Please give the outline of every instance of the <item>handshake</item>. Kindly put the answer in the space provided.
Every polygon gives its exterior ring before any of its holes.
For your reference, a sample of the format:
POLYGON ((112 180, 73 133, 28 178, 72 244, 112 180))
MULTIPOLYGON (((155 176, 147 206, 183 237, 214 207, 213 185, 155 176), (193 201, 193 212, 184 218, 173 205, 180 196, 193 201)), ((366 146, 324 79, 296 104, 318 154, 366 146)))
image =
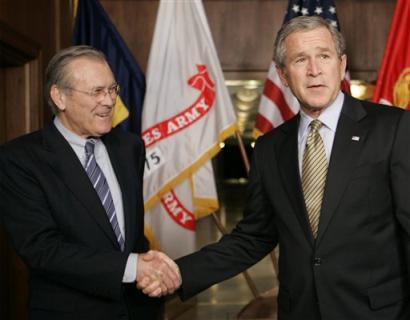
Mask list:
POLYGON ((151 250, 144 254, 139 254, 138 258, 137 277, 137 287, 145 294, 151 297, 159 297, 173 293, 181 286, 181 276, 178 267, 174 261, 161 252, 151 250))

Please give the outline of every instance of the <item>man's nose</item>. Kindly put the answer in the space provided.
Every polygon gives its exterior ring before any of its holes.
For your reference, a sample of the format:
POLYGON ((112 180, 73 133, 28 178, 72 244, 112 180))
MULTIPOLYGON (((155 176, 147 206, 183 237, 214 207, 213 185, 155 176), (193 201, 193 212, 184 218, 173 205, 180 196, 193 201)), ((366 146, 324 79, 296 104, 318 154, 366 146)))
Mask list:
POLYGON ((308 75, 313 76, 317 76, 321 74, 321 70, 320 65, 315 59, 310 59, 308 65, 308 75))

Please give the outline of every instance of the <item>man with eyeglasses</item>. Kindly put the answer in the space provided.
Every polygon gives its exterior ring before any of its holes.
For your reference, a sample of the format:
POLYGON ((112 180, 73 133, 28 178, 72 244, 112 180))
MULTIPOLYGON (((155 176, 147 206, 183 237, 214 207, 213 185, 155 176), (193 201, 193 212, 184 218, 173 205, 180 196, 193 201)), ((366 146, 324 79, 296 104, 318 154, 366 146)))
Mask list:
POLYGON ((160 319, 163 311, 162 300, 149 298, 136 288, 136 280, 145 276, 153 280, 154 285, 160 283, 157 293, 173 293, 166 288, 179 286, 179 272, 174 262, 161 253, 152 251, 148 253, 148 243, 144 235, 144 212, 142 194, 142 186, 145 155, 144 145, 139 137, 112 127, 112 116, 119 89, 104 54, 88 46, 76 46, 62 50, 51 59, 46 71, 46 97, 55 117, 52 123, 41 130, 21 137, 3 146, 0 153, 0 206, 5 226, 18 253, 30 268, 30 294, 29 309, 30 319, 77 319, 160 319))

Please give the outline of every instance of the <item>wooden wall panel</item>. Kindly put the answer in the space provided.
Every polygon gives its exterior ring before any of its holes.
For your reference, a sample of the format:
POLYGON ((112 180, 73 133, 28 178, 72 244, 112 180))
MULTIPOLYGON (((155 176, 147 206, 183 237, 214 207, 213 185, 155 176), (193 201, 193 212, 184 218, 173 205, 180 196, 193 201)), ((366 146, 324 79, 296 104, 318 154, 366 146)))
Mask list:
POLYGON ((42 91, 41 78, 38 71, 39 67, 38 59, 28 63, 23 66, 6 68, 2 70, 1 74, 3 74, 4 80, 3 103, 2 108, 3 116, 3 123, 6 141, 27 133, 31 132, 40 128, 41 118, 42 91))
POLYGON ((377 73, 380 67, 392 19, 396 1, 382 0, 363 0, 359 1, 351 0, 338 0, 336 3, 339 14, 339 21, 341 25, 342 31, 345 36, 347 44, 348 63, 352 78, 374 82, 377 78, 377 73))
MULTIPOLYGON (((204 5, 210 27, 223 70, 227 79, 264 79, 272 58, 274 37, 282 24, 288 1, 284 0, 203 0, 204 5)), ((386 0, 335 0, 342 31, 346 37, 350 71, 353 78, 375 82, 382 57, 396 1, 386 0)), ((101 0, 101 2, 143 69, 145 71, 154 30, 158 1, 134 0, 101 0)))
POLYGON ((237 1, 237 2, 225 0, 226 1, 209 1, 205 2, 205 7, 210 27, 221 63, 223 69, 227 78, 232 79, 238 78, 243 79, 257 78, 264 79, 272 59, 274 38, 276 34, 283 22, 283 13, 286 11, 287 1, 237 1))
MULTIPOLYGON (((71 44, 72 22, 70 4, 71 0, 38 0, 34 1, 28 0, 0 0, 0 23, 6 24, 9 28, 27 38, 32 42, 38 44, 39 50, 38 72, 40 73, 40 85, 42 83, 44 70, 49 60, 54 54, 58 50, 71 44)), ((46 122, 51 118, 51 113, 47 106, 43 109, 44 104, 42 102, 40 111, 46 122)))
POLYGON ((6 92, 5 102, 6 116, 6 124, 7 140, 17 137, 28 132, 27 123, 27 106, 25 96, 26 85, 25 82, 26 78, 25 74, 26 68, 22 67, 16 67, 12 68, 5 69, 5 75, 7 80, 5 84, 6 92))
MULTIPOLYGON (((39 128, 45 120, 47 121, 52 117, 47 107, 43 112, 43 100, 42 87, 44 67, 51 56, 59 49, 70 44, 71 32, 71 14, 69 10, 69 1, 65 0, 0 0, 0 145, 8 140, 39 128)), ((27 320, 28 282, 28 273, 25 265, 17 255, 8 240, 2 224, 0 214, 0 319, 15 320, 27 320)))
POLYGON ((112 21, 122 36, 128 47, 131 50, 140 66, 145 71, 147 66, 148 58, 154 31, 156 18, 159 2, 155 0, 127 1, 115 0, 114 1, 100 0, 101 3, 109 15, 112 21))

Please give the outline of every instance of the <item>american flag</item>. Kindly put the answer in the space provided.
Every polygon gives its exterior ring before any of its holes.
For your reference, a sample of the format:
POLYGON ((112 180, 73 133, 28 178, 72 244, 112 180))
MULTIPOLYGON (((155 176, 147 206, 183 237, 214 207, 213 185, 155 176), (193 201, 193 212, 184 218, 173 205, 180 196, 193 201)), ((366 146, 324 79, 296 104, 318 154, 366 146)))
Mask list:
MULTIPOLYGON (((293 117, 299 110, 299 103, 288 88, 283 86, 277 73, 274 61, 272 61, 270 67, 267 79, 266 80, 263 93, 261 99, 255 125, 254 135, 258 136, 278 126, 293 117)), ((305 16, 317 15, 323 17, 336 27, 339 28, 339 24, 336 13, 336 8, 333 0, 290 0, 288 6, 284 21, 284 23, 295 17, 304 15, 305 16)), ((346 72, 346 77, 342 84, 342 89, 349 93, 349 76, 346 72)))

